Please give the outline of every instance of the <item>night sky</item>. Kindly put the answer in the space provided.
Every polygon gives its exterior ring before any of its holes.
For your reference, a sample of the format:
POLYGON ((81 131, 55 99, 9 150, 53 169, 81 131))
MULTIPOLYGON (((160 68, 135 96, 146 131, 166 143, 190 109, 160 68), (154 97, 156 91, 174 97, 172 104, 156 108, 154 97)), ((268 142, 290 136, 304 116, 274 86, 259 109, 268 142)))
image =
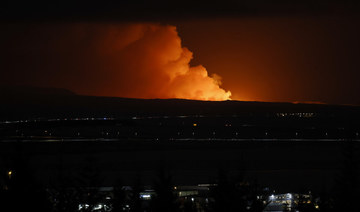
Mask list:
POLYGON ((359 3, 352 1, 291 1, 234 1, 226 0, 221 2, 201 1, 180 1, 176 2, 158 1, 124 1, 112 2, 78 1, 74 3, 64 1, 51 3, 8 1, 0 6, 1 31, 0 38, 0 85, 25 85, 66 88, 79 94, 141 98, 179 98, 221 100, 229 98, 237 100, 254 101, 318 102, 336 104, 360 104, 359 62, 360 56, 359 3))

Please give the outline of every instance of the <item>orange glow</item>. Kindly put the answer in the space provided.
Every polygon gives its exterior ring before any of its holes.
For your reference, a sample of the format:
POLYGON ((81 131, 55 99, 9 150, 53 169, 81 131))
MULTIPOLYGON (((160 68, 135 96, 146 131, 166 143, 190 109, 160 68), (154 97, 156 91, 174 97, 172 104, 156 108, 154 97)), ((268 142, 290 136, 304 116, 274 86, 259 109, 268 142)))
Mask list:
POLYGON ((136 98, 175 98, 201 100, 229 100, 231 95, 231 91, 226 91, 221 88, 221 77, 215 74, 210 76, 205 68, 200 65, 193 67, 189 64, 193 57, 193 53, 186 48, 182 47, 180 38, 175 27, 152 24, 135 24, 120 28, 116 27, 107 28, 107 35, 101 38, 99 43, 98 50, 102 57, 108 56, 102 60, 107 61, 106 67, 110 67, 111 82, 115 86, 109 86, 96 95, 108 95, 136 98))
POLYGON ((296 104, 326 104, 326 103, 318 101, 296 101, 292 103, 296 104))
MULTIPOLYGON (((202 65, 192 66, 188 63, 193 59, 193 53, 183 46, 175 26, 146 23, 118 23, 114 24, 96 23, 72 23, 70 24, 46 25, 25 25, 22 30, 29 32, 21 34, 7 34, 9 42, 3 42, 9 52, 2 54, 7 57, 20 58, 22 63, 11 63, 12 60, 8 60, 8 77, 0 78, 0 83, 6 79, 11 79, 14 83, 47 87, 56 87, 69 89, 78 94, 87 95, 138 98, 176 98, 202 100, 229 100, 232 93, 221 88, 221 78, 217 75, 208 73, 202 65), (23 34, 27 35, 25 40, 23 34), (42 38, 47 40, 43 42, 42 38)), ((17 32, 19 25, 14 26, 17 32)))
POLYGON ((291 17, 210 18, 189 20, 174 20, 170 22, 176 26, 147 23, 123 22, 102 22, 42 24, 30 23, 5 25, 0 36, 0 50, 2 75, 0 84, 29 85, 43 87, 65 88, 82 95, 107 96, 134 98, 178 98, 202 100, 228 100, 279 102, 343 104, 360 105, 358 92, 360 85, 357 81, 359 73, 358 51, 360 43, 357 42, 360 32, 353 27, 359 20, 346 17, 332 20, 326 17, 291 17))

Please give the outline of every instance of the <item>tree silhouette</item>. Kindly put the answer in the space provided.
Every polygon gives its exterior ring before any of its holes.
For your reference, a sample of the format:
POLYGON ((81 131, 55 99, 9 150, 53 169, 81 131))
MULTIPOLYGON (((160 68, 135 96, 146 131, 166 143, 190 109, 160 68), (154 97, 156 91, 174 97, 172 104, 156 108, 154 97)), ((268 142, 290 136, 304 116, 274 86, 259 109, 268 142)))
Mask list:
POLYGON ((176 201, 177 199, 173 191, 172 176, 163 169, 165 168, 161 168, 158 172, 158 178, 156 182, 155 183, 154 189, 156 193, 156 195, 153 199, 151 203, 151 211, 156 212, 175 212, 179 210, 179 209, 178 205, 176 201))
POLYGON ((53 211, 58 212, 73 212, 78 211, 79 207, 79 203, 81 202, 80 198, 79 193, 76 188, 57 188, 54 192, 53 196, 56 201, 54 202, 53 207, 53 211))
POLYGON ((2 169, 0 170, 4 184, 1 190, 0 198, 2 210, 10 212, 13 211, 27 211, 30 209, 35 209, 40 212, 47 212, 51 210, 51 205, 48 193, 44 187, 39 183, 34 176, 34 174, 25 161, 23 154, 20 147, 18 145, 18 154, 13 158, 13 162, 11 166, 6 171, 2 166, 2 169))
POLYGON ((80 193, 80 199, 83 201, 82 204, 86 204, 89 206, 87 207, 83 207, 80 211, 88 212, 93 211, 93 210, 98 204, 104 200, 103 194, 102 196, 98 187, 102 184, 102 180, 100 176, 100 172, 97 168, 95 163, 94 158, 90 156, 86 158, 86 162, 79 175, 78 182, 78 186, 79 184, 78 190, 80 193))
POLYGON ((132 189, 133 187, 132 198, 132 204, 131 211, 134 212, 143 212, 142 201, 140 197, 140 193, 144 190, 144 188, 142 184, 139 175, 137 178, 136 176, 135 182, 133 184, 132 189))
POLYGON ((214 212, 231 211, 238 211, 236 212, 246 211, 259 212, 263 210, 263 204, 257 198, 258 193, 259 193, 257 184, 255 183, 252 184, 245 180, 242 171, 235 180, 230 180, 225 170, 219 168, 218 175, 217 185, 211 189, 211 196, 213 199, 211 202, 209 210, 214 212))
POLYGON ((334 196, 335 204, 335 211, 356 211, 358 207, 357 204, 357 196, 359 192, 359 167, 358 148, 354 141, 349 140, 344 143, 343 158, 342 163, 341 172, 339 176, 336 180, 335 191, 335 198, 334 196))
POLYGON ((243 191, 241 187, 239 187, 239 184, 237 185, 229 180, 226 171, 222 169, 219 169, 218 174, 217 186, 215 186, 212 190, 211 194, 212 192, 213 201, 210 207, 212 211, 220 212, 221 211, 245 211, 246 209, 246 197, 244 197, 243 191))
POLYGON ((119 180, 116 186, 114 186, 113 194, 112 205, 112 211, 114 212, 118 212, 123 211, 123 206, 125 205, 126 195, 125 191, 122 188, 122 186, 119 180))

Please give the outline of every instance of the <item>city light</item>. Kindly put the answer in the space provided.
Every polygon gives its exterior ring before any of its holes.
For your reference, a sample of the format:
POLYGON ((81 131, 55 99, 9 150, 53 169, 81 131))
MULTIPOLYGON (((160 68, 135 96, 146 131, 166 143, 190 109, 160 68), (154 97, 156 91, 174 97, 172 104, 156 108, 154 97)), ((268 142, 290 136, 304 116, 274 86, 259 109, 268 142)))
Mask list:
POLYGON ((140 198, 144 200, 150 200, 151 199, 151 195, 149 194, 140 194, 140 198))
POLYGON ((288 193, 287 196, 289 199, 292 199, 292 194, 290 193, 288 193))

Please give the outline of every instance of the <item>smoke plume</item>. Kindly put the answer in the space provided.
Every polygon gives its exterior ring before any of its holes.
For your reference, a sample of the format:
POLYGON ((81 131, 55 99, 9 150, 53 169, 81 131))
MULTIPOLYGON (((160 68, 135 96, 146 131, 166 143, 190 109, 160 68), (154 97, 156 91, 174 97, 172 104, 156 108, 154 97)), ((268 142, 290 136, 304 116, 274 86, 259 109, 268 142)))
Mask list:
POLYGON ((18 83, 34 84, 44 86, 64 87, 81 94, 138 98, 178 98, 204 100, 225 100, 230 99, 231 93, 221 88, 221 77, 215 74, 210 76, 204 67, 200 65, 192 68, 189 64, 193 56, 191 51, 181 45, 181 40, 174 26, 154 24, 119 24, 115 25, 105 24, 74 24, 70 25, 51 27, 37 26, 27 27, 27 39, 19 39, 15 42, 8 42, 14 40, 14 35, 8 34, 12 39, 8 40, 6 49, 12 49, 7 52, 2 52, 3 56, 9 55, 16 56, 21 60, 20 64, 8 62, 8 69, 14 73, 13 80, 18 83), (20 73, 25 79, 17 77, 20 69, 27 69, 26 73, 20 73))

